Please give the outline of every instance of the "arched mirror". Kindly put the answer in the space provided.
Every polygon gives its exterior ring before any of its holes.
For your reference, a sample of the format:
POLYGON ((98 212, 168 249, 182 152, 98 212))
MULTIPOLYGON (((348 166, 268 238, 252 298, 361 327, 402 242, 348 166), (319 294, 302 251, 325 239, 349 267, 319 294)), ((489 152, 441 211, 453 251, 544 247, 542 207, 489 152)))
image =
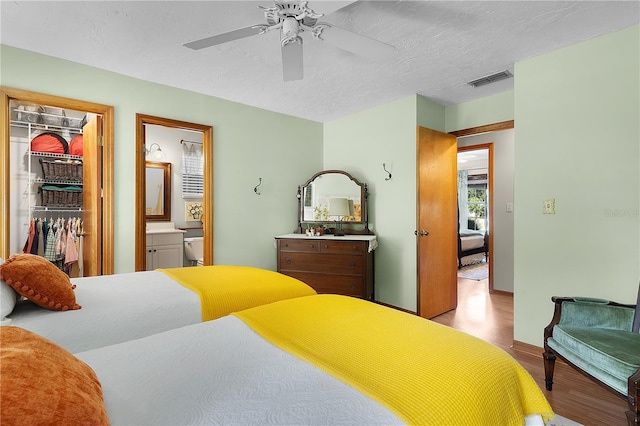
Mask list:
POLYGON ((322 227, 328 231, 335 233, 336 229, 342 228, 345 234, 370 234, 368 227, 368 218, 367 203, 368 193, 366 183, 362 183, 345 171, 337 170, 327 170, 315 174, 303 185, 298 186, 298 228, 297 232, 302 233, 307 228, 318 226, 322 227))

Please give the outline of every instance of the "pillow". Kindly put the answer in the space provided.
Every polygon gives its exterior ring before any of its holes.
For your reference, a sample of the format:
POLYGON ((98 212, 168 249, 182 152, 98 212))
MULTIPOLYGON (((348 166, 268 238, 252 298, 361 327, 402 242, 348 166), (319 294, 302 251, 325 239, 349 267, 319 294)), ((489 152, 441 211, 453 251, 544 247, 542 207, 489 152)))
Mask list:
POLYGON ((11 319, 5 317, 11 314, 16 304, 17 299, 18 295, 12 287, 3 282, 0 282, 0 325, 6 325, 11 323, 11 319))
POLYGON ((0 424, 23 425, 49 424, 72 425, 108 425, 109 421, 104 403, 101 385, 94 371, 86 364, 56 344, 34 333, 15 326, 2 326, 0 330, 0 375, 3 379, 0 383, 0 424))
POLYGON ((10 285, 20 294, 38 305, 49 309, 62 311, 80 309, 81 306, 77 304, 73 290, 76 286, 71 284, 68 276, 49 261, 42 257, 30 254, 17 254, 10 257, 4 264, 0 265, 0 280, 4 280, 6 284, 10 285))

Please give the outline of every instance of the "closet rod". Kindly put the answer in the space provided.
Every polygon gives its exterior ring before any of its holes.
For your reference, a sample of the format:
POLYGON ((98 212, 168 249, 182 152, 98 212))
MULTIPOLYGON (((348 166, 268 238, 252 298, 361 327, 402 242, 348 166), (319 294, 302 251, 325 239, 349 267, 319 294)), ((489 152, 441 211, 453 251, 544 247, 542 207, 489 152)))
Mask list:
POLYGON ((185 140, 181 140, 180 142, 181 144, 188 143, 202 144, 202 142, 194 141, 185 140))

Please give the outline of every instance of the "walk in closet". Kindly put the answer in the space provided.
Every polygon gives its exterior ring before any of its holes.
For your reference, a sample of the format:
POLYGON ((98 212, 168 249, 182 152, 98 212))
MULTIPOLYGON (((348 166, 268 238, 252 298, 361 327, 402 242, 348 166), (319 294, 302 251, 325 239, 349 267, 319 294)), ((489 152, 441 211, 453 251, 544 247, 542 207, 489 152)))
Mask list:
POLYGON ((112 272, 113 260, 112 179, 112 108, 90 103, 11 89, 3 88, 3 102, 6 113, 2 121, 9 122, 2 134, 3 173, 1 187, 3 203, 0 207, 3 215, 0 258, 17 253, 29 253, 43 256, 72 277, 98 275, 112 272))

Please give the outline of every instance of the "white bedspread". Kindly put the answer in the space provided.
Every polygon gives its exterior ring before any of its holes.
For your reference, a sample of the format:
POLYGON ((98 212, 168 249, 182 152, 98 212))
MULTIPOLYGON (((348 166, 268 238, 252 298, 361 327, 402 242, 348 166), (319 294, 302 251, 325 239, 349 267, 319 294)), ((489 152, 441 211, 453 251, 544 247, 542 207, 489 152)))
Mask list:
POLYGON ((460 237, 461 241, 461 247, 463 251, 464 251, 476 248, 483 247, 485 243, 483 235, 478 235, 476 236, 466 236, 460 237))
POLYGON ((28 329, 49 339, 73 353, 101 347, 142 337, 202 321, 202 313, 200 300, 197 294, 160 272, 149 271, 93 277, 78 278, 70 280, 76 285, 76 300, 83 308, 64 312, 44 309, 29 302, 20 303, 9 316, 12 320, 12 325, 28 329))
POLYGON ((94 369, 100 380, 110 421, 114 425, 175 425, 190 424, 259 425, 282 424, 292 425, 311 424, 321 425, 336 424, 360 425, 385 424, 400 424, 401 420, 384 407, 349 386, 307 363, 268 343, 236 317, 230 316, 116 345, 76 354, 94 369))

